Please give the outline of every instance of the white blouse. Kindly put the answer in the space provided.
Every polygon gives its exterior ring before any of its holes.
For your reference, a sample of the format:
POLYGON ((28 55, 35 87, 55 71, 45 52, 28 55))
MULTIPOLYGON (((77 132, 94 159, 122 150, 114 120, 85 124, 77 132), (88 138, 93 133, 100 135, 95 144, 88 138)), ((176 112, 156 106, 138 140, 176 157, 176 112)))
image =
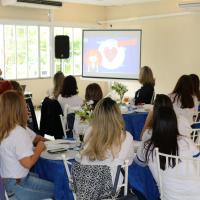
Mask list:
MULTIPOLYGON (((191 170, 186 172, 186 169, 188 169, 188 163, 183 161, 184 162, 181 162, 173 168, 168 168, 167 170, 163 171, 162 172, 162 173, 166 173, 167 175, 163 181, 164 187, 164 194, 165 200, 199 200, 200 194, 200 183, 199 178, 193 180, 189 180, 177 178, 176 177, 178 171, 178 174, 184 176, 185 173, 190 173, 192 177, 196 169, 193 162, 190 166, 189 166, 191 170)), ((136 162, 139 164, 144 165, 148 165, 157 184, 158 184, 158 174, 155 155, 155 148, 153 152, 149 157, 148 163, 147 161, 146 163, 145 154, 146 150, 143 144, 142 146, 138 149, 136 162)), ((199 151, 191 139, 188 138, 183 136, 179 136, 178 140, 178 144, 179 154, 182 157, 186 157, 191 158, 199 153, 199 151)))
POLYGON ((176 94, 169 94, 169 96, 173 103, 173 107, 175 112, 177 116, 180 116, 181 115, 186 118, 189 122, 191 125, 193 122, 193 118, 194 114, 198 111, 198 104, 199 106, 197 98, 194 95, 193 97, 194 103, 194 107, 192 108, 181 108, 181 102, 176 99, 174 103, 173 100, 174 102, 174 98, 176 94))
MULTIPOLYGON (((190 124, 188 120, 184 117, 180 115, 181 116, 177 116, 178 130, 180 135, 185 136, 189 138, 191 137, 192 129, 190 124)), ((146 129, 143 134, 142 139, 142 141, 146 141, 151 138, 152 134, 152 130, 150 129, 146 129)))
MULTIPOLYGON (((116 158, 113 158, 111 151, 107 152, 107 159, 100 161, 101 160, 90 161, 88 157, 84 156, 83 156, 81 160, 81 164, 86 165, 106 165, 110 167, 111 169, 111 173, 113 181, 114 184, 114 182, 115 177, 118 164, 119 165, 123 165, 125 161, 125 160, 129 160, 129 164, 131 164, 135 156, 134 149, 134 141, 132 135, 128 132, 126 132, 126 137, 122 144, 121 145, 121 149, 116 158)), ((84 141, 85 139, 85 138, 89 137, 89 132, 88 130, 86 134, 85 132, 84 141)), ((119 183, 121 183, 123 179, 122 174, 119 178, 119 183)), ((91 130, 90 128, 89 130, 91 130)))
POLYGON ((0 148, 0 173, 3 178, 21 178, 26 177, 29 172, 29 170, 21 165, 19 161, 20 160, 26 157, 33 155, 33 146, 31 138, 27 130, 22 127, 18 125, 14 128, 14 129, 10 131, 9 136, 4 139, 1 143, 0 148))
POLYGON ((63 111, 64 113, 65 109, 65 105, 67 105, 71 107, 82 107, 80 106, 84 103, 83 102, 82 98, 77 95, 76 95, 69 97, 62 97, 60 94, 58 97, 58 101, 60 104, 63 111))

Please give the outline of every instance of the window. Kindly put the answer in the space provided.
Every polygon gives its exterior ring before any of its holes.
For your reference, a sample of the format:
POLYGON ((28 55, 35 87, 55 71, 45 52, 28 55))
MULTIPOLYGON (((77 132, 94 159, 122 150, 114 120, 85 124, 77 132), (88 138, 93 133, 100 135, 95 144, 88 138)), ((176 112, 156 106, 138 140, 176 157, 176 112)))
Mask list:
POLYGON ((49 77, 50 75, 50 46, 49 42, 50 34, 49 27, 41 27, 40 32, 40 74, 41 72, 40 76, 43 77, 49 77))
POLYGON ((28 26, 28 40, 27 38, 28 46, 28 77, 30 78, 34 78, 39 77, 39 54, 38 37, 38 32, 39 30, 37 26, 28 26))
POLYGON ((8 25, 0 24, 0 68, 2 69, 4 78, 9 79, 25 79, 30 78, 49 77, 59 70, 63 71, 65 75, 73 74, 74 75, 81 75, 81 64, 82 60, 81 56, 82 42, 82 31, 80 28, 60 27, 41 26, 31 25, 8 25), (54 55, 53 50, 51 53, 51 47, 53 47, 54 39, 50 39, 51 35, 53 36, 58 35, 68 35, 70 38, 70 58, 61 60, 57 59, 51 59, 54 55))

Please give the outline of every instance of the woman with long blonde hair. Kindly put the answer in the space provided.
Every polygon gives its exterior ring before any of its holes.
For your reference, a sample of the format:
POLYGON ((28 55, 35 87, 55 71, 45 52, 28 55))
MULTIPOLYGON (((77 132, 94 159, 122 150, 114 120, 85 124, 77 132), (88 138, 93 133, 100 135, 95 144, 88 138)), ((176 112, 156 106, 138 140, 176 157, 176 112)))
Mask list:
POLYGON ((36 163, 45 147, 44 143, 41 141, 38 142, 34 150, 31 138, 27 129, 27 123, 28 115, 25 101, 23 95, 15 91, 10 90, 3 93, 0 97, 0 161, 0 173, 4 183, 7 192, 12 194, 16 199, 23 200, 23 199, 30 200, 36 200, 48 198, 53 198, 53 184, 47 181, 38 178, 30 174, 29 173, 29 169, 36 163))
MULTIPOLYGON (((104 98, 98 102, 95 108, 93 121, 91 123, 91 128, 89 128, 84 138, 85 144, 83 151, 81 153, 81 164, 102 165, 106 165, 110 166, 123 164, 125 160, 129 160, 131 164, 134 157, 134 149, 133 138, 130 133, 125 131, 124 126, 124 122, 119 108, 116 102, 110 98, 104 98)), ((114 179, 116 170, 115 168, 111 168, 111 173, 114 179)), ((122 176, 119 180, 122 181, 122 176)))

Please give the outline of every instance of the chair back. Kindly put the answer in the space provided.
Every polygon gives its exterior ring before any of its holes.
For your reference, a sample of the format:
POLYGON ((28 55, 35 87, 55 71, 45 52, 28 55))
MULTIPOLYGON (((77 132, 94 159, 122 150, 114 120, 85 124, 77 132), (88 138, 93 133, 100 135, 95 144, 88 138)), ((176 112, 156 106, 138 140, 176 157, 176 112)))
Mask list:
POLYGON ((64 108, 64 115, 60 115, 61 124, 62 124, 63 133, 65 137, 70 136, 68 137, 73 137, 73 131, 75 119, 75 111, 79 110, 81 108, 79 107, 72 107, 67 104, 66 104, 64 108))
POLYGON ((29 97, 27 98, 25 98, 27 106, 27 108, 30 114, 29 113, 28 124, 27 122, 28 127, 36 133, 39 134, 39 130, 36 116, 34 107, 32 101, 33 100, 29 97))
POLYGON ((200 111, 196 112, 194 114, 194 122, 199 122, 200 124, 200 111))
POLYGON ((154 104, 155 92, 154 90, 153 92, 150 104, 154 104))
POLYGON ((67 161, 66 157, 63 153, 62 157, 68 178, 69 184, 72 189, 73 193, 75 199, 82 200, 101 199, 105 198, 114 197, 117 193, 117 189, 123 187, 124 187, 124 196, 128 195, 127 194, 128 188, 128 159, 123 166, 111 166, 113 167, 117 167, 117 171, 114 184, 113 186, 111 172, 111 167, 110 167, 106 165, 81 165, 80 163, 76 162, 71 166, 71 172, 68 165, 71 165, 71 163, 67 161), (122 184, 118 184, 119 174, 120 173, 122 168, 124 169, 124 180, 122 184))
POLYGON ((73 182, 74 189, 76 193, 77 199, 82 200, 101 199, 106 198, 111 196, 113 191, 113 186, 111 172, 109 167, 105 165, 82 165, 78 163, 76 163, 72 166, 72 170, 71 170, 73 182))
POLYGON ((54 136, 55 139, 62 139, 64 135, 63 132, 62 125, 60 119, 60 115, 62 115, 63 114, 62 109, 58 101, 54 99, 49 99, 51 98, 46 97, 42 103, 41 111, 40 130, 41 134, 45 134, 49 135, 54 136))
POLYGON ((199 189, 200 185, 200 160, 198 157, 188 158, 190 157, 175 156, 162 153, 159 152, 158 148, 155 148, 156 160, 158 175, 159 184, 158 185, 160 189, 161 200, 170 200, 174 198, 173 196, 170 196, 175 194, 178 198, 176 199, 181 199, 180 196, 183 199, 191 199, 187 197, 192 194, 191 200, 192 199, 199 199, 200 193, 199 189), (164 158, 166 162, 165 167, 165 171, 160 168, 160 158, 164 158), (172 162, 175 162, 175 166, 172 168, 171 166, 172 162), (190 187, 192 184, 192 188, 190 187))
POLYGON ((199 123, 195 123, 192 125, 192 129, 191 138, 194 142, 197 147, 199 148, 200 146, 200 121, 199 123))

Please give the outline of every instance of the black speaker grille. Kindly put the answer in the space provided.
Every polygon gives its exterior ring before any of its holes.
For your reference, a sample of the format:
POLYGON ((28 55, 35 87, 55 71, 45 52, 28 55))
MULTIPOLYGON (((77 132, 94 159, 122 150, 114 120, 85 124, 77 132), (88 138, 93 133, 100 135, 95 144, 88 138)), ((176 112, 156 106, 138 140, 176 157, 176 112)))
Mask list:
POLYGON ((69 58, 70 51, 69 40, 69 36, 63 35, 59 35, 55 36, 55 57, 60 59, 65 58, 69 58))

